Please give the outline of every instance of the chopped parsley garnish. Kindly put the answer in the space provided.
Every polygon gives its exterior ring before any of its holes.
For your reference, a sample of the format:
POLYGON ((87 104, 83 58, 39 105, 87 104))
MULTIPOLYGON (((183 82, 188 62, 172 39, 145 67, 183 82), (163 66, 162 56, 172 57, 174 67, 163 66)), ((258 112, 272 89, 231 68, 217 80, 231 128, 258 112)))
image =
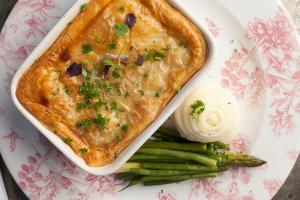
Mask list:
POLYGON ((131 96, 130 95, 129 92, 126 92, 124 96, 127 97, 131 96))
POLYGON ((119 67, 115 67, 113 71, 112 76, 115 78, 119 78, 121 75, 122 69, 119 67))
POLYGON ((100 88, 108 92, 108 91, 112 90, 113 86, 111 83, 107 82, 103 82, 100 86, 100 88))
POLYGON ((120 12, 124 13, 126 10, 127 9, 123 6, 121 6, 119 10, 120 10, 120 12))
POLYGON ((80 12, 83 12, 86 8, 87 4, 82 4, 80 7, 80 12))
POLYGON ((188 44, 184 42, 181 41, 179 44, 179 46, 184 48, 188 48, 188 44))
POLYGON ((91 45, 92 44, 83 44, 81 48, 82 48, 82 53, 86 54, 90 53, 93 49, 91 45))
POLYGON ((129 67, 137 67, 138 66, 137 62, 132 62, 134 63, 130 63, 126 66, 129 67))
POLYGON ((105 58, 101 61, 106 65, 115 66, 115 64, 112 60, 108 58, 105 58))
POLYGON ((110 109, 113 110, 117 110, 118 106, 117 107, 117 103, 118 102, 114 101, 110 103, 110 109))
POLYGON ((99 128, 104 129, 106 128, 108 123, 109 119, 105 118, 100 114, 98 114, 94 120, 94 122, 99 128))
POLYGON ((159 61, 166 56, 167 52, 165 49, 161 49, 163 50, 151 50, 145 53, 144 56, 144 60, 147 61, 159 61))
POLYGON ((121 96, 121 88, 120 83, 113 83, 113 87, 116 95, 121 96))
POLYGON ((204 102, 200 100, 196 100, 190 107, 191 107, 191 111, 190 114, 194 120, 196 120, 198 123, 200 115, 205 109, 205 105, 204 102))
POLYGON ((117 135, 116 137, 116 141, 120 141, 122 138, 122 136, 121 135, 117 135))
POLYGON ((72 92, 70 88, 68 86, 64 86, 64 90, 65 92, 68 96, 72 96, 72 92))
POLYGON ((80 112, 80 111, 89 107, 89 104, 85 102, 81 102, 83 103, 78 103, 77 106, 76 110, 78 111, 76 112, 80 112))
POLYGON ((109 51, 113 51, 114 50, 117 48, 117 45, 115 41, 113 41, 109 44, 108 44, 107 48, 109 51))
POLYGON ((121 130, 125 132, 127 132, 129 127, 128 124, 124 124, 121 126, 121 130))
POLYGON ((179 85, 176 89, 176 91, 178 94, 181 90, 181 87, 179 85))
POLYGON ((79 90, 82 95, 84 96, 86 101, 88 102, 95 97, 99 96, 98 86, 99 85, 92 82, 96 74, 96 72, 94 70, 90 73, 89 73, 84 69, 82 69, 83 84, 80 88, 79 90))
POLYGON ((108 65, 113 67, 114 68, 112 74, 113 77, 115 78, 119 78, 121 75, 122 70, 118 64, 114 63, 111 59, 107 58, 105 58, 101 61, 106 65, 108 65))
POLYGON ((115 35, 119 36, 123 36, 129 31, 129 27, 125 24, 115 24, 113 27, 113 28, 115 35))
POLYGON ((142 96, 144 96, 144 91, 142 90, 138 90, 138 93, 142 96))
POLYGON ((79 129, 80 128, 86 129, 90 127, 92 123, 92 121, 88 119, 83 119, 79 121, 76 123, 76 125, 79 129))
POLYGON ((155 97, 159 98, 160 96, 160 92, 158 91, 155 93, 155 97))
POLYGON ((61 72, 62 71, 56 68, 53 68, 52 71, 58 73, 59 73, 61 72))
POLYGON ((87 153, 88 151, 88 149, 84 147, 85 148, 81 148, 80 151, 82 153, 87 153))
POLYGON ((73 141, 73 139, 69 137, 68 137, 64 139, 64 142, 68 144, 71 144, 73 141))

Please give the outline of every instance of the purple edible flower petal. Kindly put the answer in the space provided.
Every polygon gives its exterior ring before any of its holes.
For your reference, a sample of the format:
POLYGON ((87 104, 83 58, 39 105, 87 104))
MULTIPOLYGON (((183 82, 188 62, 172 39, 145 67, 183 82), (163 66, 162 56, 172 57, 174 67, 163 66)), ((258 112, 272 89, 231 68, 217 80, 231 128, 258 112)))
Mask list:
POLYGON ((125 18, 125 23, 130 29, 133 28, 136 22, 136 16, 132 13, 128 14, 125 18))
POLYGON ((67 68, 66 74, 72 77, 73 76, 77 76, 82 74, 82 68, 81 64, 73 63, 72 63, 68 69, 67 68))
POLYGON ((137 60, 137 64, 138 66, 142 66, 144 62, 144 56, 140 54, 139 53, 137 60))
POLYGON ((104 78, 105 77, 108 75, 109 71, 112 66, 110 65, 105 65, 103 69, 104 78))

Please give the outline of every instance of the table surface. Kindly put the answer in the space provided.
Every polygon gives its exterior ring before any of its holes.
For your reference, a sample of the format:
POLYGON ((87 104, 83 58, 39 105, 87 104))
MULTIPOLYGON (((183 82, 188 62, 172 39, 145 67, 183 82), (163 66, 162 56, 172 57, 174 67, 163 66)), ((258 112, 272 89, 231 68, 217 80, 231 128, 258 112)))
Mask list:
MULTIPOLYGON (((296 200, 300 199, 300 156, 295 165, 288 178, 282 187, 273 199, 274 200, 296 200)), ((24 194, 19 188, 11 176, 2 159, 0 155, 0 168, 2 173, 9 199, 10 200, 26 200, 28 199, 24 194)), ((296 26, 300 32, 300 0, 282 0, 285 5, 290 12, 295 21, 296 26)), ((0 31, 4 23, 12 8, 17 1, 18 0, 0 0, 0 31)))

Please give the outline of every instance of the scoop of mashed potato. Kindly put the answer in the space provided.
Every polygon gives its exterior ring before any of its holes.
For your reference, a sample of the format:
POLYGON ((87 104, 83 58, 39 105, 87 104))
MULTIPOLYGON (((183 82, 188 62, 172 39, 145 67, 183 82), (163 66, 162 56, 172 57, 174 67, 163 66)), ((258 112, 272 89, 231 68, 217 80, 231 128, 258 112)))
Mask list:
POLYGON ((184 101, 174 114, 175 124, 182 137, 192 141, 205 143, 219 141, 226 143, 230 142, 237 136, 239 129, 239 109, 236 101, 229 91, 227 91, 219 86, 209 83, 203 83, 198 86, 184 101))

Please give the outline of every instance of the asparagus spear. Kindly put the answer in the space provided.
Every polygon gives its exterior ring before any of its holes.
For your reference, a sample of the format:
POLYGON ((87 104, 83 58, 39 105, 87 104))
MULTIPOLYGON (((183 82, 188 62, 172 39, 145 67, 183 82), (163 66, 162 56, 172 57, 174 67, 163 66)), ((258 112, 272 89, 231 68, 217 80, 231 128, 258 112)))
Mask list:
POLYGON ((143 184, 145 186, 151 186, 160 185, 164 185, 173 183, 177 183, 181 181, 170 181, 158 180, 156 181, 144 181, 143 184))
POLYGON ((216 177, 217 175, 217 173, 207 173, 203 174, 203 173, 201 174, 184 175, 178 176, 143 176, 141 179, 142 182, 153 181, 158 181, 158 180, 162 181, 166 180, 167 181, 182 181, 192 179, 198 179, 205 178, 216 177))
POLYGON ((206 157, 206 156, 195 153, 179 151, 171 150, 167 149, 153 148, 142 148, 137 151, 140 153, 153 155, 164 156, 170 156, 176 158, 190 160, 198 162, 207 166, 213 167, 216 166, 217 162, 217 161, 211 158, 206 157))
POLYGON ((177 150, 193 151, 206 152, 207 148, 207 146, 206 144, 196 143, 181 143, 162 141, 147 141, 143 146, 143 147, 150 148, 161 148, 177 150))
POLYGON ((241 153, 223 153, 223 156, 224 158, 222 163, 224 164, 231 165, 249 167, 257 167, 265 164, 267 162, 265 161, 253 156, 241 153))
POLYGON ((217 167, 209 167, 197 164, 179 163, 141 163, 142 168, 150 169, 154 169, 161 170, 161 169, 166 170, 178 170, 195 171, 201 171, 205 172, 218 169, 217 167))
POLYGON ((129 172, 132 172, 130 173, 146 176, 170 176, 187 175, 191 175, 196 173, 193 171, 174 170, 153 170, 141 168, 139 169, 130 169, 129 172))

